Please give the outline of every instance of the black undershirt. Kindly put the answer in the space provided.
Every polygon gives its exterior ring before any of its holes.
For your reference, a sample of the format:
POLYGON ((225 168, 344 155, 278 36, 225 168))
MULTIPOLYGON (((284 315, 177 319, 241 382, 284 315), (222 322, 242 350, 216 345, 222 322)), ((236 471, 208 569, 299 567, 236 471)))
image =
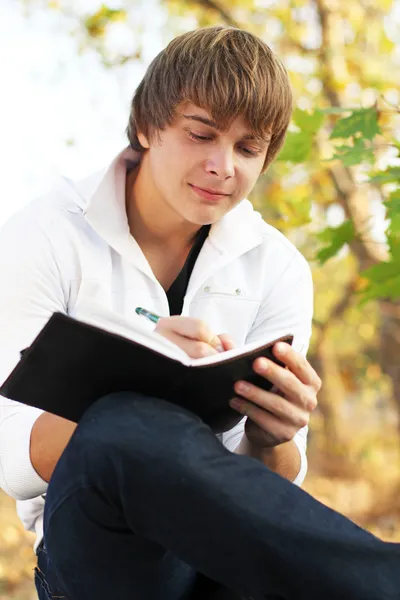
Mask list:
POLYGON ((209 233, 211 225, 204 225, 199 231, 182 269, 166 293, 169 304, 170 311, 170 315, 180 315, 182 310, 184 298, 192 271, 198 256, 209 233))

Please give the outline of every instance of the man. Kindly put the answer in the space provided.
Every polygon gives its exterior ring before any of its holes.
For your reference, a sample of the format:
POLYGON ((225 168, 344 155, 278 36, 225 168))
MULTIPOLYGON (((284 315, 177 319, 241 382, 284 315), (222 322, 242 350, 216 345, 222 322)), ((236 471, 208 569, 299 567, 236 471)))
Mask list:
POLYGON ((397 547, 383 543, 309 497, 290 481, 300 485, 306 472, 305 442, 309 415, 315 407, 320 380, 305 358, 311 330, 312 288, 309 268, 299 252, 277 231, 262 221, 245 198, 282 146, 290 118, 292 99, 288 77, 281 63, 260 39, 242 30, 218 27, 191 32, 175 39, 151 64, 133 99, 128 129, 129 145, 105 171, 76 184, 64 180, 57 190, 31 204, 3 227, 0 238, 2 287, 0 292, 1 368, 3 379, 54 311, 62 311, 76 317, 99 305, 131 320, 138 305, 163 315, 155 330, 196 358, 250 342, 294 333, 294 347, 278 343, 274 350, 288 369, 259 358, 253 369, 274 384, 277 394, 238 381, 230 404, 245 417, 237 427, 217 437, 196 415, 164 400, 127 392, 98 399, 78 425, 3 398, 0 422, 0 485, 19 501, 18 509, 26 527, 37 530, 36 582, 39 598, 173 600, 198 597, 289 598, 358 598, 369 599, 398 598, 397 547))

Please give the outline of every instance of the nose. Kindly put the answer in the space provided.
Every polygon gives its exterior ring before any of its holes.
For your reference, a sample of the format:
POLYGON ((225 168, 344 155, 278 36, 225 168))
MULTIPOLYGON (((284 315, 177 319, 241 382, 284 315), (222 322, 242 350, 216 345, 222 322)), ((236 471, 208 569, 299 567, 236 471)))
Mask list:
POLYGON ((231 149, 225 149, 219 148, 214 151, 212 155, 207 159, 206 164, 206 171, 211 174, 217 176, 219 180, 225 180, 233 177, 235 173, 234 157, 231 149))

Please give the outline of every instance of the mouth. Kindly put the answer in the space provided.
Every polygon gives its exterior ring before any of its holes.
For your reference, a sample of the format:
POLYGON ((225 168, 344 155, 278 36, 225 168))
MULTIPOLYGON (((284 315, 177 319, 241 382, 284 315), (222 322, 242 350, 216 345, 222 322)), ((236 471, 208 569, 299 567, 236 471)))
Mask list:
POLYGON ((214 201, 219 201, 229 197, 231 195, 214 189, 204 188, 199 187, 192 184, 189 185, 197 195, 204 199, 214 201))

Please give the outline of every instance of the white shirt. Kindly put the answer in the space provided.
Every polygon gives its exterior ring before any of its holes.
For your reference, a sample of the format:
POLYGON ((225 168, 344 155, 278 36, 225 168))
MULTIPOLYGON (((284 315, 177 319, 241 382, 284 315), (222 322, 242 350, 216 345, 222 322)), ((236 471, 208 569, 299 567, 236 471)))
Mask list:
MULTIPOLYGON (((4 381, 19 360, 19 352, 30 344, 54 312, 61 311, 77 318, 96 304, 121 316, 133 319, 135 306, 143 306, 158 314, 169 315, 169 307, 165 291, 155 277, 141 249, 130 233, 125 208, 125 169, 139 158, 131 149, 125 149, 105 170, 77 183, 64 179, 49 193, 33 202, 12 217, 0 230, 0 382, 4 381)), ((308 264, 295 247, 276 229, 265 223, 247 200, 243 201, 213 226, 195 264, 184 299, 182 314, 203 319, 215 333, 229 333, 237 346, 282 336, 289 333, 294 335, 293 348, 305 355, 309 346, 313 305, 312 279, 308 264)), ((0 487, 17 500, 17 510, 26 528, 37 533, 36 547, 42 536, 44 495, 48 485, 37 473, 31 464, 29 449, 31 429, 41 410, 0 397, 0 487)), ((294 438, 301 456, 301 468, 294 483, 301 485, 307 470, 306 451, 307 428, 302 428, 294 438)), ((244 419, 234 429, 222 435, 223 444, 233 452, 243 435, 244 419)))

